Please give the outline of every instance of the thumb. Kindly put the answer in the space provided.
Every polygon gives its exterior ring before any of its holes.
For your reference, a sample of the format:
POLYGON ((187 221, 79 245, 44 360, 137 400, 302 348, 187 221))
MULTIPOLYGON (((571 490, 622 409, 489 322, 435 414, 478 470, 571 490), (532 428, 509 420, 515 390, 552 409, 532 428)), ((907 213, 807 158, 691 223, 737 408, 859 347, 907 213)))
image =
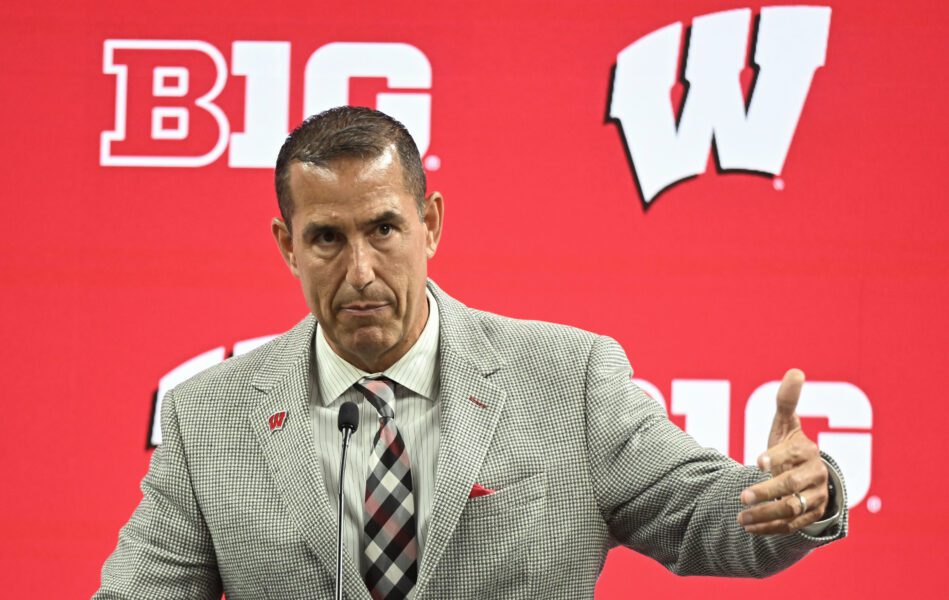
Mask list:
POLYGON ((788 424, 792 424, 797 420, 795 413, 803 384, 805 380, 805 375, 800 369, 792 368, 786 372, 777 393, 775 421, 776 423, 780 421, 788 424))

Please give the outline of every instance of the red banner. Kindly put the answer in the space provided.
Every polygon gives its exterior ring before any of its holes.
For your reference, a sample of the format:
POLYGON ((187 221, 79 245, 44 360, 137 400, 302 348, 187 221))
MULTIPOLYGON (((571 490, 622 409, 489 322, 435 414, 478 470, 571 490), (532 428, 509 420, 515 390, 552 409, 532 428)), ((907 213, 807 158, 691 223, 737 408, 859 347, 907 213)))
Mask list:
POLYGON ((4 90, 2 276, 8 416, 0 423, 2 588, 8 598, 89 596, 119 531, 142 495, 137 486, 161 433, 155 426, 156 398, 179 381, 233 354, 241 354, 297 322, 307 310, 275 247, 268 224, 277 211, 271 174, 276 152, 288 130, 309 114, 345 103, 376 107, 405 122, 421 149, 431 189, 446 196, 446 232, 430 273, 442 288, 470 306, 518 317, 560 322, 612 336, 623 343, 642 385, 688 433, 740 461, 751 462, 766 444, 776 383, 792 365, 808 374, 800 407, 808 433, 841 463, 851 498, 851 534, 771 579, 752 582, 676 577, 627 549, 612 552, 598 586, 598 597, 702 595, 722 598, 878 597, 936 593, 949 521, 946 484, 930 462, 945 456, 949 409, 937 396, 949 383, 942 361, 949 333, 949 211, 939 173, 946 169, 946 7, 916 0, 899 4, 830 1, 810 6, 702 1, 666 3, 564 2, 393 3, 317 5, 293 0, 269 8, 230 3, 138 2, 119 5, 8 6, 2 12, 4 90))

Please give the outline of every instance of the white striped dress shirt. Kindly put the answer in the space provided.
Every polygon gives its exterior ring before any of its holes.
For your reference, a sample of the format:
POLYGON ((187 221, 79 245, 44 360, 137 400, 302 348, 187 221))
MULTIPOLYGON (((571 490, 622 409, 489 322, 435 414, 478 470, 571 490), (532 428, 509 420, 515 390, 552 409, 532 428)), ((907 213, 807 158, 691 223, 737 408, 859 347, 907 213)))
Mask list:
MULTIPOLYGON (((350 364, 335 353, 325 339, 321 328, 317 326, 315 341, 317 385, 311 385, 310 404, 315 433, 315 441, 326 488, 334 516, 338 509, 338 492, 341 446, 341 435, 337 427, 338 411, 344 401, 354 401, 359 408, 359 427, 352 437, 347 455, 344 491, 344 546, 359 568, 364 571, 363 554, 365 544, 363 530, 365 520, 363 507, 372 441, 379 427, 379 413, 353 386, 359 379, 371 375, 350 364)), ((432 295, 426 289, 429 311, 428 320, 418 340, 406 354, 382 374, 398 383, 394 409, 396 424, 403 438, 411 461, 420 564, 431 512, 439 441, 440 405, 438 401, 438 381, 437 364, 439 333, 438 306, 432 295)))

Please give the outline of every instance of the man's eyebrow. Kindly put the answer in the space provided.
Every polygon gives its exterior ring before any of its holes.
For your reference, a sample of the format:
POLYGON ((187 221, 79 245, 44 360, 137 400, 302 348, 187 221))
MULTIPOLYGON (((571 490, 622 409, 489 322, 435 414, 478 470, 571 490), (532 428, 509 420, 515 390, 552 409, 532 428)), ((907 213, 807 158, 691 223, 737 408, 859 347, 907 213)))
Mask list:
MULTIPOLYGON (((387 210, 364 222, 361 227, 374 227, 384 223, 402 224, 406 221, 401 214, 393 210, 387 210)), ((317 234, 325 232, 337 232, 341 231, 339 227, 330 224, 317 222, 309 222, 303 228, 301 234, 304 239, 310 239, 317 234)))
POLYGON ((335 226, 317 222, 310 222, 302 230, 301 234, 304 239, 309 239, 319 233, 330 231, 339 231, 335 226))
POLYGON ((387 210, 366 222, 366 226, 373 226, 385 223, 391 223, 400 224, 404 222, 403 216, 395 211, 391 210, 387 210))

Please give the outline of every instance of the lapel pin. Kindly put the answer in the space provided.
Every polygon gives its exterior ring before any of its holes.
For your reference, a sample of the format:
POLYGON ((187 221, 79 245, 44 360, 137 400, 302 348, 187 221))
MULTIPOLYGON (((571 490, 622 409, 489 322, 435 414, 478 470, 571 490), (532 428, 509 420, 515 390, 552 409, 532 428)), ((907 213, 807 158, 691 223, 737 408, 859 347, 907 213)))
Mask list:
POLYGON ((285 420, 287 415, 287 411, 282 411, 275 413, 269 417, 268 422, 271 433, 275 431, 283 428, 285 420))

